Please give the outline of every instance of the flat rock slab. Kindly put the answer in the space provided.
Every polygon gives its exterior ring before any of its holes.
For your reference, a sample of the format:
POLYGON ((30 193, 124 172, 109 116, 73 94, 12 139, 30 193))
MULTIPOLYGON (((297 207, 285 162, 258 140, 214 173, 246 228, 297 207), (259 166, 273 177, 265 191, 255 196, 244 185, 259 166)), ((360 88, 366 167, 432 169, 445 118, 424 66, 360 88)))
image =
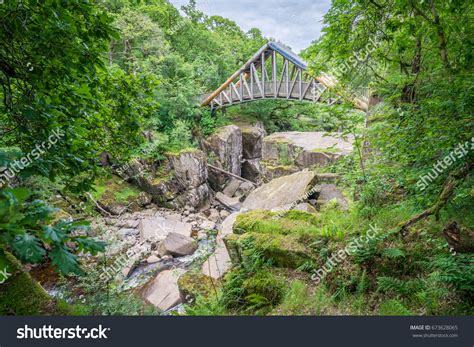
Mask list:
POLYGON ((140 222, 139 228, 140 232, 140 236, 142 240, 164 240, 169 233, 177 233, 185 236, 190 237, 192 230, 192 224, 184 222, 179 221, 179 219, 173 216, 168 218, 159 216, 157 217, 144 218, 140 222))
POLYGON ((201 270, 203 274, 212 277, 216 279, 220 279, 232 266, 231 260, 226 247, 222 238, 216 241, 216 247, 215 251, 203 264, 201 270))
POLYGON ((143 296, 145 300, 159 309, 165 311, 181 303, 182 301, 178 285, 177 283, 180 276, 186 272, 184 269, 174 269, 172 270, 167 270, 160 272, 150 284, 148 288, 145 291, 143 296))
POLYGON ((295 203, 300 199, 302 200, 306 198, 305 193, 312 188, 311 187, 315 179, 315 173, 310 171, 301 171, 291 175, 280 177, 273 180, 263 185, 251 192, 244 202, 242 206, 244 210, 254 210, 258 209, 265 210, 270 210, 289 204, 295 203))
POLYGON ((238 212, 234 212, 226 218, 223 222, 218 234, 216 238, 216 248, 214 252, 202 265, 201 272, 205 275, 212 277, 216 279, 220 279, 232 266, 231 259, 229 255, 223 239, 227 235, 232 234, 232 229, 237 217, 239 214, 238 212))
POLYGON ((216 200, 226 207, 234 211, 236 211, 240 210, 241 206, 241 205, 240 201, 238 197, 232 198, 220 192, 217 192, 215 196, 216 200))
POLYGON ((300 147, 306 151, 312 151, 332 148, 342 154, 350 154, 352 150, 353 137, 348 137, 346 141, 335 134, 335 137, 325 132, 277 132, 265 137, 264 142, 289 142, 296 146, 300 147))

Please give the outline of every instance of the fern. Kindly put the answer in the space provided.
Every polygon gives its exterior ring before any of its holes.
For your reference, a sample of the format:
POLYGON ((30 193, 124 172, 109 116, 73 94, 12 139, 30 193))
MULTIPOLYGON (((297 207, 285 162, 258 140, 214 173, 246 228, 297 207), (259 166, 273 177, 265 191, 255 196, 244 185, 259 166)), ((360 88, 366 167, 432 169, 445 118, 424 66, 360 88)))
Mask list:
POLYGON ((400 249, 396 248, 388 248, 384 250, 383 249, 382 255, 388 258, 395 259, 399 258, 403 258, 406 256, 404 252, 400 249))
POLYGON ((396 299, 391 299, 383 302, 381 304, 379 308, 379 314, 382 315, 390 315, 390 316, 394 315, 398 316, 413 315, 413 313, 407 308, 406 308, 402 302, 396 299))

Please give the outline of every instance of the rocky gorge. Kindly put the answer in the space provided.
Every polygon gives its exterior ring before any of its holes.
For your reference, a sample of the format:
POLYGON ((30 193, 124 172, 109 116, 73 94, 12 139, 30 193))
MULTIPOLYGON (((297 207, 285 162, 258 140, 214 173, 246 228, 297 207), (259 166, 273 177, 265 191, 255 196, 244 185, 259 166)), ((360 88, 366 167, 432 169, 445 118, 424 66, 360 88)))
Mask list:
MULTIPOLYGON (((324 172, 324 167, 352 151, 352 138, 343 139, 337 134, 328 135, 321 132, 278 132, 267 136, 262 126, 258 125, 230 125, 219 128, 209 137, 201 141, 200 147, 166 154, 166 159, 158 163, 137 160, 120 172, 115 168, 117 175, 102 193, 94 197, 102 216, 92 220, 92 233, 107 242, 107 266, 102 268, 101 279, 116 281, 123 290, 133 290, 146 302, 165 312, 179 308, 181 303, 191 301, 197 290, 210 292, 209 288, 218 287, 223 276, 239 259, 238 241, 239 231, 235 229, 236 221, 254 211, 265 211, 282 214, 293 210, 312 215, 322 206, 331 201, 342 209, 348 208, 348 199, 337 187, 338 175, 324 172), (124 198, 123 191, 132 192, 124 198)), ((283 247, 280 251, 290 258, 294 252, 283 247)))

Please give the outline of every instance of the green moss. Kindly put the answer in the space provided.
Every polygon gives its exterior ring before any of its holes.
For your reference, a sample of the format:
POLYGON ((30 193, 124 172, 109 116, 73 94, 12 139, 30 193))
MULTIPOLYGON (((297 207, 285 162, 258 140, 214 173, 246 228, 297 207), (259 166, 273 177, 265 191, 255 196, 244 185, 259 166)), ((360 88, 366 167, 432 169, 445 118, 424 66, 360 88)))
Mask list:
POLYGON ((340 150, 334 147, 331 147, 327 148, 320 148, 312 149, 311 152, 318 153, 330 153, 332 154, 339 153, 340 150))
POLYGON ((14 256, 7 252, 0 251, 0 256, 7 265, 11 274, 4 284, 0 284, 0 315, 72 315, 77 312, 73 308, 63 301, 59 300, 55 300, 49 296, 46 292, 30 275, 22 269, 22 265, 14 256))
POLYGON ((166 173, 168 174, 164 174, 153 177, 150 181, 153 186, 159 185, 160 184, 165 183, 171 180, 173 176, 172 173, 166 173))
POLYGON ((190 271, 182 275, 178 280, 178 285, 180 290, 188 301, 195 298, 199 296, 206 298, 217 294, 220 290, 220 283, 211 277, 203 274, 199 272, 194 272, 190 271))
POLYGON ((117 203, 124 203, 131 202, 137 199, 140 193, 140 190, 129 184, 117 176, 112 176, 111 178, 103 180, 99 180, 94 187, 95 191, 91 193, 95 199, 100 201, 106 205, 117 203))
MULTIPOLYGON (((262 253, 263 257, 272 261, 272 264, 277 267, 283 267, 295 269, 309 262, 314 261, 313 253, 311 249, 305 245, 299 237, 291 235, 277 235, 253 233, 248 233, 241 236, 238 241, 239 246, 250 242, 252 244, 253 248, 262 253)), ((241 256, 245 258, 245 252, 240 251, 241 256)))
POLYGON ((251 303, 256 299, 260 298, 264 298, 270 305, 275 305, 279 303, 282 297, 284 290, 285 284, 282 279, 275 276, 270 272, 265 270, 261 270, 254 275, 250 277, 243 281, 242 287, 244 291, 245 299, 251 303))
POLYGON ((241 214, 237 218, 232 231, 237 234, 242 234, 246 232, 250 232, 276 234, 281 234, 285 235, 290 234, 320 234, 319 221, 318 217, 313 214, 301 211, 296 211, 292 210, 282 213, 257 210, 241 214))
POLYGON ((193 153, 200 150, 198 148, 190 147, 185 147, 187 148, 175 149, 171 149, 165 152, 164 154, 167 156, 179 156, 188 153, 193 153))

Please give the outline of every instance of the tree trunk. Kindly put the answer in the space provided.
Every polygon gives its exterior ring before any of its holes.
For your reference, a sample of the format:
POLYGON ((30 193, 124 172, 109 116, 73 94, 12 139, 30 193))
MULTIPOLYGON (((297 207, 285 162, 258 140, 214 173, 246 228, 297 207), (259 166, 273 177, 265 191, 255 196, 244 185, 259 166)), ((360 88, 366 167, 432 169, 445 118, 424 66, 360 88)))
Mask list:
POLYGON ((474 231, 466 227, 460 226, 457 222, 453 221, 444 228, 443 234, 451 248, 460 253, 474 253, 474 231))

